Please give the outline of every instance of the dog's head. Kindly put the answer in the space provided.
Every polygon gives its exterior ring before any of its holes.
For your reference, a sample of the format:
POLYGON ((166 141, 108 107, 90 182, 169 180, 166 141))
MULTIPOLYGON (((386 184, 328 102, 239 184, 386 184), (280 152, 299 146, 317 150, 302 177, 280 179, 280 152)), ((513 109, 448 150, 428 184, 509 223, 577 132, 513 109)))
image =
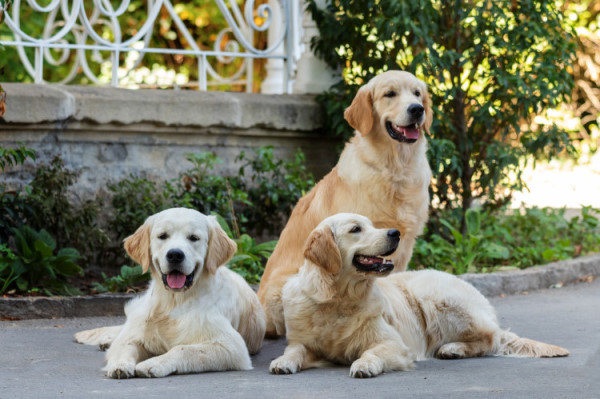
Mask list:
POLYGON ((384 135, 400 143, 411 144, 416 142, 423 137, 422 130, 429 132, 433 119, 431 105, 426 85, 409 72, 401 71, 387 71, 371 79, 367 84, 360 88, 352 103, 345 111, 344 116, 350 125, 364 136, 372 134, 384 135))
POLYGON ((228 261, 236 251, 236 245, 227 235, 219 225, 215 217, 205 215, 195 210, 183 208, 173 208, 158 213, 149 217, 145 222, 135 233, 124 240, 125 249, 131 258, 142 266, 144 272, 150 268, 154 277, 162 281, 166 289, 174 291, 183 291, 191 287, 199 275, 204 272, 214 274, 219 266, 228 261))
POLYGON ((388 275, 394 268, 393 263, 387 259, 398 247, 400 236, 399 231, 394 229, 376 229, 368 218, 357 214, 341 213, 325 219, 312 231, 304 247, 304 255, 309 267, 315 267, 333 283, 339 281, 354 282, 368 280, 378 277, 388 275))

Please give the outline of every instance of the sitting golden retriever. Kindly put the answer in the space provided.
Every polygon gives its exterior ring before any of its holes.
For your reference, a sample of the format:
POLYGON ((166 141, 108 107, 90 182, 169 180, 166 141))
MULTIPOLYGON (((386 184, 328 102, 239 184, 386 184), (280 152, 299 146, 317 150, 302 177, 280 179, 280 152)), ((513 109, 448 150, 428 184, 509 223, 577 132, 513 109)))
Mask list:
POLYGON ((208 217, 194 210, 182 208, 172 208, 153 215, 131 236, 125 239, 125 248, 130 256, 146 270, 150 267, 152 279, 148 290, 141 296, 129 302, 125 308, 127 319, 123 326, 113 326, 80 332, 75 335, 76 342, 108 347, 106 371, 110 378, 148 377, 162 377, 175 373, 179 374, 196 372, 230 370, 247 370, 252 368, 249 353, 255 353, 260 349, 265 331, 265 315, 256 295, 242 277, 222 265, 232 257, 236 250, 236 244, 228 238, 214 217, 208 217))
POLYGON ((349 124, 356 129, 355 135, 345 148, 336 167, 327 175, 305 196, 296 205, 273 253, 267 263, 258 292, 259 298, 267 313, 267 335, 284 335, 285 331, 280 294, 288 277, 296 273, 303 260, 303 244, 310 233, 324 218, 342 212, 351 212, 367 215, 378 228, 393 228, 400 231, 403 238, 398 249, 392 257, 397 271, 404 271, 411 257, 416 237, 421 234, 428 215, 429 197, 428 188, 431 178, 431 171, 426 157, 427 143, 423 131, 429 131, 433 117, 426 85, 408 72, 398 71, 388 71, 375 77, 360 89, 344 115, 349 124))
POLYGON ((311 234, 306 243, 304 253, 305 261, 298 274, 290 278, 283 289, 282 295, 288 343, 283 356, 276 359, 270 364, 270 372, 277 374, 286 374, 321 365, 326 361, 351 365, 350 377, 374 377, 386 371, 412 369, 414 361, 434 356, 444 359, 451 359, 490 355, 510 355, 526 357, 544 357, 567 356, 570 352, 560 347, 523 338, 500 328, 493 307, 473 286, 449 274, 432 270, 397 273, 385 278, 378 278, 389 274, 395 266, 388 259, 399 245, 399 232, 394 229, 375 229, 368 218, 354 214, 338 214, 324 220, 311 234))

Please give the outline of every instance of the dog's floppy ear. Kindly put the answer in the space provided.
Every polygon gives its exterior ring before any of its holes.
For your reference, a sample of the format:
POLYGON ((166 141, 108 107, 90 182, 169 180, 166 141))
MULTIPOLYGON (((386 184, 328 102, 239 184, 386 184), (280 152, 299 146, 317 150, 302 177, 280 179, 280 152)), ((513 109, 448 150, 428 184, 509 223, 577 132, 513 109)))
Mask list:
POLYGON ((208 216, 209 224, 209 240, 205 263, 205 267, 211 274, 215 274, 218 267, 224 264, 229 260, 230 260, 237 250, 237 246, 235 242, 229 238, 225 232, 218 223, 214 216, 208 216))
POLYGON ((371 86, 367 84, 360 88, 355 97, 351 105, 344 111, 344 117, 349 124, 363 135, 368 135, 372 129, 374 121, 373 114, 373 104, 371 86))
POLYGON ((152 216, 147 218, 143 225, 138 228, 135 233, 124 240, 124 247, 129 256, 137 263, 141 265, 144 273, 149 269, 152 259, 150 247, 150 236, 153 220, 152 216))
POLYGON ((430 129, 433 122, 433 112, 431 104, 431 99, 429 94, 426 90, 423 95, 423 105, 425 109, 425 121, 423 127, 427 134, 431 135, 431 133, 430 129))
POLYGON ((329 226, 324 226, 323 228, 313 230, 306 242, 304 250, 304 257, 312 263, 322 268, 327 272, 331 274, 336 274, 342 268, 342 261, 340 252, 334 238, 333 232, 329 226))

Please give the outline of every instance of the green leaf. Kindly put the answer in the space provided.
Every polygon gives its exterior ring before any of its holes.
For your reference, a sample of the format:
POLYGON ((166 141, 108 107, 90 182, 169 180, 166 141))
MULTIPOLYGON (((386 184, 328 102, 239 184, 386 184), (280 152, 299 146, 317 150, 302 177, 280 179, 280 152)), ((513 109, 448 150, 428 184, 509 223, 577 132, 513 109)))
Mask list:
POLYGON ((465 216, 467 231, 467 233, 471 235, 475 235, 479 234, 480 230, 481 223, 480 214, 477 210, 470 209, 466 211, 465 216))

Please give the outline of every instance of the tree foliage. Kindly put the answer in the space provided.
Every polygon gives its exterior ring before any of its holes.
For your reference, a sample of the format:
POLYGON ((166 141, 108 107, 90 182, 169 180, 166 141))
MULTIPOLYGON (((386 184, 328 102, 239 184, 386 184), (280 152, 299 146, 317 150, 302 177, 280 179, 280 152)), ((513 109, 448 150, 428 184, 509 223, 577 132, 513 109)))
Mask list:
POLYGON ((427 83, 435 109, 435 120, 430 141, 429 157, 435 180, 432 189, 435 203, 445 209, 462 209, 464 230, 464 212, 477 200, 492 206, 503 204, 509 199, 511 190, 521 188, 520 172, 528 155, 547 158, 571 149, 568 134, 553 126, 540 126, 531 130, 528 123, 539 111, 557 106, 572 90, 573 80, 568 71, 575 50, 573 34, 568 27, 554 1, 528 0, 519 2, 411 0, 327 1, 325 8, 319 8, 314 0, 309 0, 309 9, 320 30, 312 45, 317 54, 333 68, 342 68, 344 79, 319 98, 327 107, 333 131, 342 135, 350 135, 350 129, 343 120, 343 109, 348 105, 359 86, 381 71, 399 69, 410 71, 427 83))

